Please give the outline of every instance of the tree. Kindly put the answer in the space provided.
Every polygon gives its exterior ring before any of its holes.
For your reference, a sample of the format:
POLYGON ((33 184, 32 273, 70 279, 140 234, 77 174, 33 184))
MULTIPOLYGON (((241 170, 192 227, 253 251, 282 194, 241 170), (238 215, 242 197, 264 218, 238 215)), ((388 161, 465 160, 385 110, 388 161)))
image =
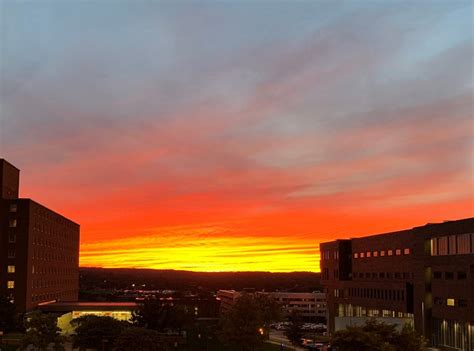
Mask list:
POLYGON ((410 325, 406 324, 402 329, 400 333, 397 334, 394 340, 394 345, 397 350, 412 351, 417 351, 425 349, 427 343, 424 337, 415 333, 413 329, 410 325))
POLYGON ((160 331, 170 330, 179 331, 192 324, 193 318, 192 311, 188 310, 186 306, 172 305, 162 303, 160 300, 152 299, 146 299, 139 309, 133 312, 132 318, 132 322, 135 326, 160 331))
POLYGON ((260 311, 263 324, 264 335, 268 338, 270 328, 270 324, 274 322, 282 319, 282 312, 281 307, 275 299, 268 295, 264 294, 258 294, 254 295, 260 311))
POLYGON ((60 334, 60 330, 57 326, 57 316, 49 314, 44 314, 40 312, 34 312, 26 318, 24 325, 26 330, 26 334, 22 341, 21 349, 27 349, 30 345, 34 346, 37 350, 46 350, 52 343, 54 350, 60 351, 64 350, 63 342, 64 340, 60 334))
POLYGON ((149 351, 165 351, 169 350, 168 344, 164 338, 156 331, 142 328, 135 327, 131 327, 122 331, 119 337, 115 340, 114 347, 114 351, 128 351, 132 350, 149 351))
POLYGON ((335 334, 332 341, 332 345, 336 347, 341 351, 364 351, 368 350, 377 351, 396 351, 390 345, 385 343, 381 337, 375 333, 368 332, 364 331, 362 327, 348 327, 347 329, 338 331, 335 334))
POLYGON ((110 349, 110 347, 120 335, 130 324, 127 322, 117 320, 111 317, 105 316, 86 315, 75 319, 71 321, 71 325, 75 328, 75 333, 73 336, 73 342, 74 348, 79 347, 81 350, 89 348, 102 349, 106 348, 110 349))
POLYGON ((0 294, 0 331, 3 331, 5 333, 15 330, 18 325, 18 314, 16 313, 16 309, 15 305, 11 302, 11 298, 4 294, 0 294))
POLYGON ((235 346, 243 351, 252 350, 263 343, 265 332, 264 326, 271 323, 273 316, 277 316, 279 312, 267 310, 267 308, 274 308, 280 310, 278 305, 269 303, 261 304, 262 299, 252 294, 242 294, 236 301, 231 309, 221 318, 221 330, 220 337, 223 343, 235 346))
POLYGON ((361 351, 365 350, 386 351, 404 350, 405 351, 419 351, 424 350, 426 343, 423 337, 417 334, 410 325, 405 325, 400 332, 396 330, 396 325, 386 324, 373 319, 369 319, 363 326, 349 327, 345 330, 337 331, 333 337, 332 344, 340 349, 340 351, 361 351))
POLYGON ((289 318, 290 318, 290 323, 288 327, 285 331, 284 333, 285 335, 292 344, 296 346, 300 346, 301 344, 301 340, 303 337, 303 329, 302 331, 303 322, 300 315, 294 310, 291 314, 289 318))

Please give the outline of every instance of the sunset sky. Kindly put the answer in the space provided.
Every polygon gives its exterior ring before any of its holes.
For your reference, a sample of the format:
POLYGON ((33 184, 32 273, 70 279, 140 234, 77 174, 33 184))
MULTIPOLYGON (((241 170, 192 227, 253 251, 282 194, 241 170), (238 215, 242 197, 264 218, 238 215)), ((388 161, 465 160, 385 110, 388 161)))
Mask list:
POLYGON ((151 1, 0 1, 0 155, 22 170, 21 196, 30 197, 81 224, 81 266, 138 267, 208 271, 319 271, 318 243, 340 237, 352 237, 474 216, 473 6, 471 1, 151 1))

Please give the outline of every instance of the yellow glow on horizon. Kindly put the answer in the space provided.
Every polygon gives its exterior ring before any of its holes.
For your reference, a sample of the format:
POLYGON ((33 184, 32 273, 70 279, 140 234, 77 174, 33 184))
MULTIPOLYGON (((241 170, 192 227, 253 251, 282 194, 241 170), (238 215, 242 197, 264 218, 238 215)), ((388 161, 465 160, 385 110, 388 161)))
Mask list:
POLYGON ((319 261, 318 242, 300 242, 288 237, 271 237, 239 236, 235 237, 218 235, 222 228, 211 226, 206 228, 193 228, 181 227, 162 229, 156 229, 155 233, 143 236, 113 240, 85 243, 81 245, 80 265, 84 267, 172 269, 208 272, 233 271, 263 271, 280 272, 303 271, 319 272, 319 261))

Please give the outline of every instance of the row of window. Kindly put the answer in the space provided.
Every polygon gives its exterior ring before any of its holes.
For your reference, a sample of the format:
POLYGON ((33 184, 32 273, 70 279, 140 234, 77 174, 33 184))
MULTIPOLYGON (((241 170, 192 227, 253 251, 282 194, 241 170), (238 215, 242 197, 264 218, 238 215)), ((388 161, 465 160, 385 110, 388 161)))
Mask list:
MULTIPOLYGON (((415 317, 412 313, 403 312, 399 312, 391 310, 369 309, 363 306, 358 306, 350 304, 338 304, 336 311, 338 317, 374 317, 397 318, 407 318, 412 319, 415 317)), ((411 320, 410 324, 414 322, 411 320)))
POLYGON ((345 289, 335 289, 334 294, 335 297, 354 297, 370 299, 375 299, 393 301, 405 301, 405 291, 403 290, 386 289, 366 288, 347 288, 345 289))
MULTIPOLYGON (((34 249, 32 257, 36 260, 47 261, 59 261, 72 263, 76 262, 77 257, 75 256, 60 254, 54 253, 50 253, 43 250, 38 250, 34 249)), ((57 252, 55 251, 53 250, 53 252, 57 252)))
POLYGON ((402 249, 394 249, 380 250, 361 252, 357 252, 353 254, 353 259, 366 258, 376 257, 393 256, 393 255, 398 256, 405 255, 410 255, 411 251, 410 248, 406 248, 402 249))
POLYGON ((66 290, 61 292, 59 293, 36 294, 33 294, 31 298, 32 302, 38 302, 54 300, 67 296, 71 297, 76 295, 77 294, 77 290, 66 290))
POLYGON ((408 272, 354 272, 353 274, 353 278, 356 279, 413 279, 414 275, 414 273, 408 272))
POLYGON ((333 251, 333 252, 326 250, 327 251, 323 251, 321 257, 322 260, 328 260, 332 258, 335 260, 338 260, 339 258, 339 252, 337 251, 333 251), (332 256, 331 254, 332 253, 332 256))
POLYGON ((37 279, 39 280, 34 279, 32 282, 32 288, 36 289, 41 288, 45 288, 54 287, 62 285, 75 284, 77 283, 77 280, 73 279, 65 279, 49 280, 37 279))
MULTIPOLYGON (((49 247, 60 248, 72 251, 77 251, 77 243, 69 240, 61 240, 61 237, 66 237, 66 234, 69 238, 74 234, 71 232, 58 232, 56 240, 50 240, 43 238, 39 237, 36 235, 33 236, 33 243, 37 245, 47 246, 49 247), (59 233, 63 233, 63 235, 59 235, 59 233)), ((17 219, 9 219, 9 228, 17 228, 18 224, 17 219)), ((9 243, 16 243, 16 233, 9 233, 9 243)))
POLYGON ((456 307, 454 306, 462 307, 466 307, 468 306, 468 302, 466 299, 462 299, 446 298, 435 297, 434 299, 434 303, 435 305, 439 305, 451 307, 456 307))
POLYGON ((466 254, 474 253, 474 233, 467 233, 465 234, 444 236, 436 238, 432 238, 430 242, 431 244, 431 255, 436 256, 466 254))
MULTIPOLYGON (((454 280, 456 276, 456 279, 461 280, 467 279, 467 273, 462 271, 456 273, 454 272, 444 272, 444 279, 449 280, 454 280)), ((443 279, 443 272, 438 271, 434 271, 436 272, 433 272, 433 279, 443 279)))

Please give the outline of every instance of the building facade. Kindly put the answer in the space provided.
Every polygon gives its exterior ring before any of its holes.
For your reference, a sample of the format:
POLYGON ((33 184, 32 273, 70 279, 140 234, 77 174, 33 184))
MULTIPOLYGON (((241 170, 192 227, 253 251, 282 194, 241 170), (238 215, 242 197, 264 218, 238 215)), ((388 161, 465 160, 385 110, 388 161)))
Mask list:
POLYGON ((14 302, 19 312, 31 311, 40 304, 50 301, 74 301, 78 300, 79 276, 79 237, 80 229, 79 225, 51 210, 30 199, 19 198, 19 170, 5 160, 0 158, 0 290, 5 291, 14 302))
MULTIPOLYGON (((316 291, 317 292, 256 292, 256 294, 264 294, 270 296, 281 305, 285 317, 288 317, 291 313, 295 311, 304 319, 308 321, 321 321, 326 319, 327 312, 326 305, 326 297, 324 293, 316 291)), ((224 313, 228 311, 242 293, 234 290, 219 290, 216 297, 221 301, 220 310, 224 313)))
POLYGON ((401 326, 408 323, 427 338, 433 346, 442 346, 456 350, 474 350, 474 218, 427 225, 402 231, 346 240, 338 240, 320 244, 321 264, 321 275, 328 302, 328 330, 332 332, 354 325, 362 324, 367 318, 375 318, 401 326))

